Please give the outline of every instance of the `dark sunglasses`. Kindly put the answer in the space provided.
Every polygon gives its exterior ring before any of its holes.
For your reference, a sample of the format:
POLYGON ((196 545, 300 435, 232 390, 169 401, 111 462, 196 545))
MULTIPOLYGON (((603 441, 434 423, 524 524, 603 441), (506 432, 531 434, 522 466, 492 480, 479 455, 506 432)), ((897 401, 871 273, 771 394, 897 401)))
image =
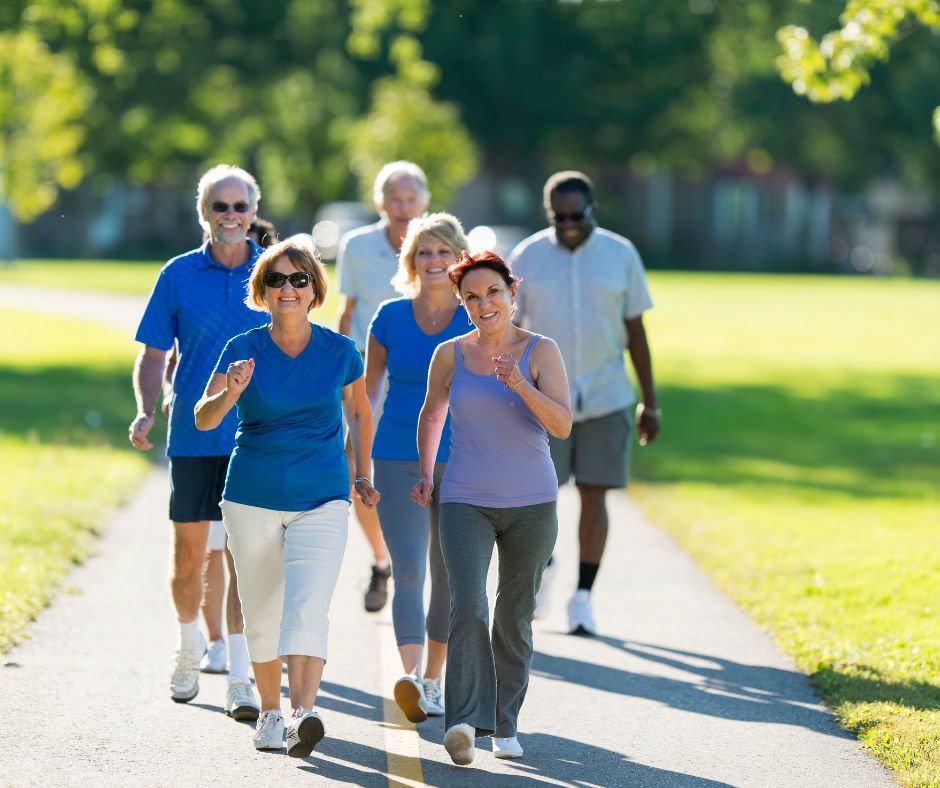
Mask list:
POLYGON ((220 201, 216 201, 211 204, 212 211, 219 213, 226 213, 230 207, 237 213, 247 213, 251 207, 249 203, 241 201, 231 204, 220 201))
POLYGON ((305 272, 295 272, 289 275, 275 271, 269 271, 264 274, 263 281, 266 286, 272 288, 282 288, 288 280, 294 289, 301 289, 307 287, 310 283, 310 275, 305 272))
POLYGON ((550 212, 550 218, 555 224, 567 221, 579 222, 592 215, 592 208, 589 204, 582 211, 574 213, 560 213, 550 212))

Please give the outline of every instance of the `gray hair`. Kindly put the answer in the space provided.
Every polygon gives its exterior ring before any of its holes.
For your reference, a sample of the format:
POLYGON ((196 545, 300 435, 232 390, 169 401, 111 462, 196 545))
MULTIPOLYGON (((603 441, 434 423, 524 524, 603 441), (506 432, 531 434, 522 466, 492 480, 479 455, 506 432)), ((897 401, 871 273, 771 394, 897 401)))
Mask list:
POLYGON ((386 163, 380 170, 375 179, 373 189, 373 198, 376 208, 384 204, 385 198, 385 189, 390 181, 401 176, 411 177, 415 182, 426 206, 430 198, 427 178, 422 168, 415 163, 403 160, 386 163))
POLYGON ((256 209, 261 197, 260 189, 256 180, 250 173, 240 167, 224 164, 219 164, 206 171, 201 177, 197 187, 196 206, 200 224, 204 223, 203 215, 207 206, 211 190, 218 183, 233 178, 241 180, 246 187, 250 203, 253 209, 256 209))

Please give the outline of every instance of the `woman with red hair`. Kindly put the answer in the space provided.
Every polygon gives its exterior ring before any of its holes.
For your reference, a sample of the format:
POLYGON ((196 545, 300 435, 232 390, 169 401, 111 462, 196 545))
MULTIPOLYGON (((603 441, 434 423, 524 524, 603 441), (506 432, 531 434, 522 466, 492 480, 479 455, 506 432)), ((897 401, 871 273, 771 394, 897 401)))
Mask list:
POLYGON ((473 762, 476 736, 493 736, 493 753, 499 758, 520 758, 523 752, 517 738, 517 719, 527 688, 532 652, 531 625, 540 578, 554 547, 557 530, 557 479, 549 453, 548 434, 564 438, 571 432, 572 416, 567 378, 560 351, 554 341, 512 325, 518 279, 495 252, 463 253, 447 272, 475 330, 438 346, 430 365, 426 397, 418 422, 419 480, 411 494, 415 501, 427 507, 432 501, 434 464, 445 421, 450 413, 451 446, 440 489, 441 515, 440 538, 451 590, 445 701, 445 747, 456 765, 473 762), (492 636, 489 631, 486 580, 494 545, 499 553, 499 577, 492 636))

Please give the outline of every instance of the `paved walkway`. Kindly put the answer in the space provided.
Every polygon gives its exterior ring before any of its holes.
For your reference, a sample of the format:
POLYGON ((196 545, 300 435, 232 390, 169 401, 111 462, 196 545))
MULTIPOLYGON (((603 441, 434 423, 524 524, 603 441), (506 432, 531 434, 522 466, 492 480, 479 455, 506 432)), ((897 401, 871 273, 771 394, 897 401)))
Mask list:
MULTIPOLYGON (((613 495, 609 558, 599 577, 594 599, 602 637, 587 639, 564 635, 564 603, 575 581, 575 496, 570 486, 561 490, 557 600, 548 618, 537 622, 532 679, 520 722, 525 759, 503 763, 481 749, 471 767, 453 767, 442 747, 442 721, 409 725, 390 701, 392 684, 399 672, 388 610, 370 616, 360 607, 368 561, 367 545, 354 524, 332 611, 330 651, 319 705, 327 725, 327 737, 305 762, 252 750, 249 727, 223 715, 225 677, 204 675, 199 696, 187 706, 172 703, 167 696, 175 633, 166 584, 166 471, 156 466, 131 504, 112 519, 93 557, 70 576, 57 600, 30 628, 30 639, 4 656, 0 676, 0 785, 232 785, 244 780, 255 784, 513 786, 539 782, 570 786, 889 786, 895 782, 819 704, 805 678, 728 599, 718 592, 668 536, 644 520, 625 494, 613 495)), ((136 322, 139 300, 97 297, 95 315, 112 320, 123 308, 136 322)), ((0 305, 24 300, 0 286, 0 305)))

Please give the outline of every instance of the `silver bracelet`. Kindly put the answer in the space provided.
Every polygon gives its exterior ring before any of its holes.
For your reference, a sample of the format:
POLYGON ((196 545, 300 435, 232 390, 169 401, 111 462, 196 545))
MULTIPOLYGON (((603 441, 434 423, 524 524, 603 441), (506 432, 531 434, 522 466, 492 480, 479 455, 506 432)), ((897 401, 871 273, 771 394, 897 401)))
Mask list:
POLYGON ((364 477, 360 476, 355 478, 354 482, 354 486, 357 485, 361 482, 365 481, 370 483, 370 485, 372 484, 371 480, 367 477, 364 477))
POLYGON ((519 381, 515 384, 511 386, 508 387, 509 390, 514 390, 518 387, 523 383, 525 382, 525 378, 521 376, 520 381, 519 381))

